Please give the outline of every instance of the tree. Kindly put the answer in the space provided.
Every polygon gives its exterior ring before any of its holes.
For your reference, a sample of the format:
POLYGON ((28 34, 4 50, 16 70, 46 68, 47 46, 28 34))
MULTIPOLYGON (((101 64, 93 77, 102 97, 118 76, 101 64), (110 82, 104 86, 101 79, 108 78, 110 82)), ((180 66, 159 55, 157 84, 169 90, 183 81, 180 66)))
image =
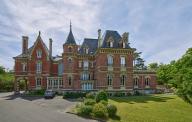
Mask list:
POLYGON ((4 74, 5 72, 5 68, 2 66, 0 66, 0 74, 4 74))
POLYGON ((158 82, 162 84, 170 84, 177 89, 177 94, 186 101, 192 104, 192 48, 189 48, 186 52, 179 60, 175 61, 171 61, 170 64, 166 64, 160 65, 157 71, 157 74, 158 82))
POLYGON ((158 63, 154 62, 156 63, 152 63, 148 64, 148 68, 153 70, 157 70, 159 67, 158 63))
POLYGON ((136 52, 136 50, 135 48, 133 55, 134 61, 133 59, 134 68, 137 69, 141 69, 139 70, 146 69, 147 69, 144 63, 145 61, 140 57, 142 56, 140 56, 142 52, 136 52))

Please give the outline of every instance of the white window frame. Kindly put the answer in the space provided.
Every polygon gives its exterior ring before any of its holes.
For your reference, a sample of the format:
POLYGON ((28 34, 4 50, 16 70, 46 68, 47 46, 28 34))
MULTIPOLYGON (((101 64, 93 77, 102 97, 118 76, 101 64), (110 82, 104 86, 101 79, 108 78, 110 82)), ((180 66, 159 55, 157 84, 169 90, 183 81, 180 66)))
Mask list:
POLYGON ((135 77, 137 78, 134 78, 134 86, 137 87, 139 86, 139 78, 135 77))
POLYGON ((113 47, 113 43, 114 42, 110 41, 110 47, 113 47))
POLYGON ((22 71, 25 72, 27 71, 27 64, 26 63, 22 63, 22 71))
POLYGON ((145 86, 150 86, 150 78, 146 77, 148 78, 145 78, 145 86))
POLYGON ((42 58, 42 50, 38 49, 40 50, 37 50, 36 55, 37 53, 37 58, 40 59, 38 58, 42 58))
POLYGON ((125 48, 125 42, 123 42, 123 48, 125 48))
POLYGON ((125 66, 126 64, 126 60, 124 56, 121 56, 120 58, 120 62, 121 66, 125 66))
POLYGON ((112 84, 113 81, 113 78, 111 74, 108 74, 107 78, 107 82, 108 86, 112 86, 113 82, 112 84))
POLYGON ((121 75, 120 82, 120 86, 125 86, 126 76, 125 75, 121 75), (124 77, 123 78, 123 76, 124 76, 124 77))
POLYGON ((89 61, 88 60, 84 60, 83 63, 83 68, 84 68, 88 69, 89 65, 89 61))
POLYGON ((42 62, 38 61, 36 64, 36 71, 37 73, 41 73, 42 71, 42 62))
POLYGON ((113 56, 112 55, 108 55, 107 59, 108 65, 113 65, 113 56))
POLYGON ((42 83, 42 78, 36 78, 36 87, 40 87, 42 83))

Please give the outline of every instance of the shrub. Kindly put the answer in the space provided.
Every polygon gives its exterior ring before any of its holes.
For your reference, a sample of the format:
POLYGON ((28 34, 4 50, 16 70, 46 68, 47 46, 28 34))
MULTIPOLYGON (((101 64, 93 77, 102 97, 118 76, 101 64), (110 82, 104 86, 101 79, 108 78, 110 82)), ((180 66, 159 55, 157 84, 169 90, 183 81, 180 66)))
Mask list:
POLYGON ((94 105, 93 109, 92 113, 93 111, 93 116, 100 118, 106 118, 108 116, 107 109, 103 104, 99 103, 98 103, 94 105))
POLYGON ((102 100, 108 101, 107 93, 106 92, 102 90, 103 91, 99 91, 96 96, 96 98, 95 98, 97 103, 101 101, 102 100))
POLYGON ((63 94, 63 98, 72 98, 70 99, 79 98, 85 97, 86 93, 80 92, 66 92, 63 94))
POLYGON ((110 104, 108 105, 107 106, 107 110, 110 117, 111 117, 115 116, 117 111, 117 107, 114 105, 110 104))
POLYGON ((88 116, 92 113, 93 107, 89 105, 86 105, 82 104, 82 106, 81 104, 77 110, 77 113, 80 115, 84 116, 88 116))
POLYGON ((93 99, 95 99, 95 94, 92 92, 86 94, 86 98, 93 99))
POLYGON ((98 103, 104 104, 102 105, 107 106, 108 104, 108 102, 104 100, 102 100, 98 103))
POLYGON ((134 94, 136 96, 141 96, 143 94, 138 91, 135 91, 134 94))
POLYGON ((113 95, 116 97, 123 97, 127 95, 123 92, 117 92, 113 95))
POLYGON ((85 105, 93 105, 97 102, 93 99, 85 99, 84 102, 85 105))

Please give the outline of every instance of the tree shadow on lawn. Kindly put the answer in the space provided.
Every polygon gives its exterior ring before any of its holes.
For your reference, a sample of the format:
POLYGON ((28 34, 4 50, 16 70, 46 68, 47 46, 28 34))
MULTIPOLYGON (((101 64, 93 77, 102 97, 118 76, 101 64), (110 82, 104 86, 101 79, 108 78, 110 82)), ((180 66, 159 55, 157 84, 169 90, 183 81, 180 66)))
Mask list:
POLYGON ((7 99, 4 100, 13 100, 17 98, 23 99, 26 100, 31 101, 39 99, 42 99, 44 97, 42 96, 27 96, 22 94, 14 95, 16 94, 13 94, 9 95, 2 97, 7 99))
POLYGON ((151 95, 148 95, 144 96, 136 96, 122 97, 123 98, 117 97, 113 97, 109 99, 116 101, 117 102, 125 102, 130 104, 139 103, 146 103, 150 101, 157 102, 165 102, 171 99, 175 99, 175 98, 168 96, 159 96, 151 95))

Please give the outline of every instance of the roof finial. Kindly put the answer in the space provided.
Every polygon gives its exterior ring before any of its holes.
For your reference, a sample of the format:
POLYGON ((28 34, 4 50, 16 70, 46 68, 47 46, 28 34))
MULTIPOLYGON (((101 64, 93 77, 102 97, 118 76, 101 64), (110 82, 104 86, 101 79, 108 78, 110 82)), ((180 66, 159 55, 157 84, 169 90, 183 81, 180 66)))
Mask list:
POLYGON ((41 31, 39 31, 39 37, 41 35, 41 31))
POLYGON ((70 19, 70 32, 72 30, 72 26, 71 21, 70 19))

